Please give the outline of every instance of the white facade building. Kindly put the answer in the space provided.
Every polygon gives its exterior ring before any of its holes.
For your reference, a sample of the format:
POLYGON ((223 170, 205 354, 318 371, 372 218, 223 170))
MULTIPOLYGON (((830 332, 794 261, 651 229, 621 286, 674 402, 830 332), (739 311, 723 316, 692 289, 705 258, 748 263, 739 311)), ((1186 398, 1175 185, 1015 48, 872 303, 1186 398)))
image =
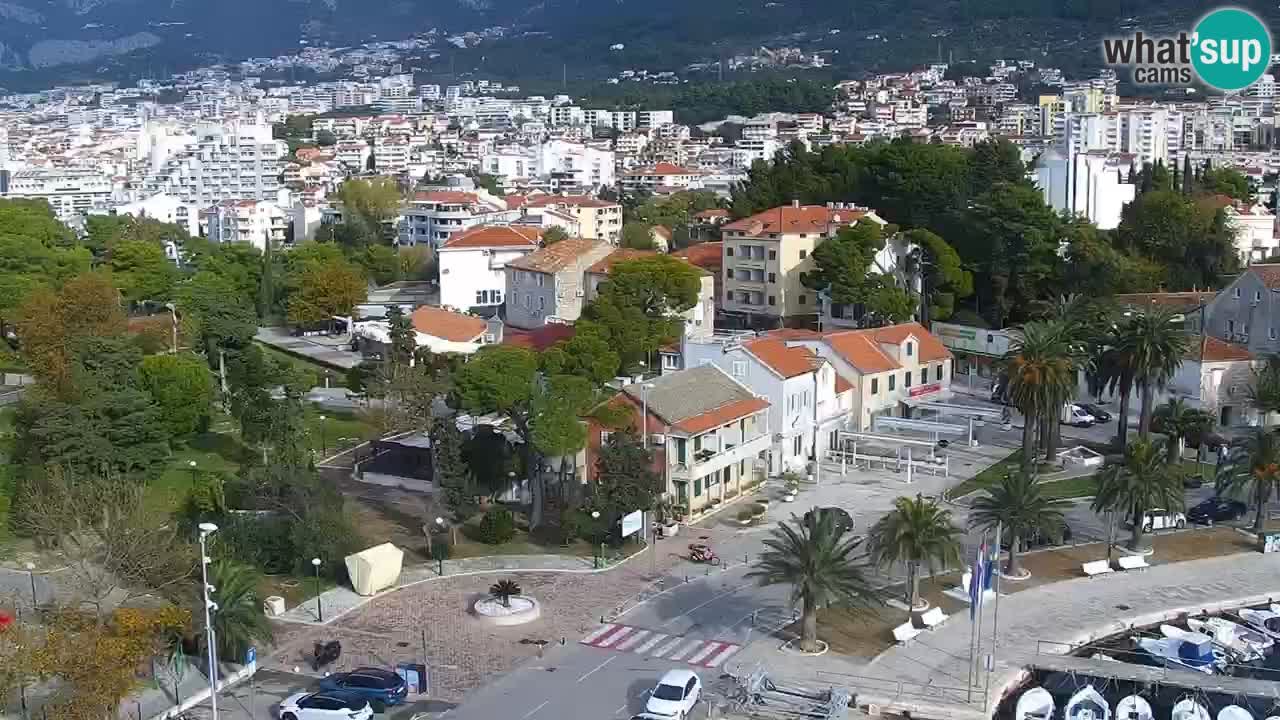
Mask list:
POLYGON ((519 218, 521 212, 517 209, 509 209, 504 201, 482 190, 468 191, 438 191, 418 192, 402 212, 399 224, 399 245, 425 244, 438 249, 453 235, 479 225, 490 224, 507 224, 519 218))
POLYGON ((144 217, 180 226, 191 236, 199 236, 199 206, 183 202, 174 196, 166 194, 157 194, 147 198, 117 206, 113 210, 116 215, 128 215, 140 218, 144 217))
POLYGON ((1135 160, 1133 156, 1102 151, 1075 152, 1065 156, 1051 147, 1041 155, 1036 168, 1036 182, 1042 191, 1046 202, 1057 211, 1067 211, 1083 216, 1105 231, 1119 226, 1123 206, 1135 199, 1136 187, 1126 180, 1135 160))
POLYGON ((472 308, 495 308, 503 304, 506 285, 505 267, 508 262, 537 250, 542 229, 523 226, 477 226, 453 236, 438 249, 440 275, 440 302, 443 307, 464 310, 472 308))
POLYGON ((3 195, 10 198, 32 198, 46 200, 58 219, 66 222, 86 214, 93 208, 108 205, 113 193, 113 183, 110 177, 91 170, 65 169, 22 170, 9 176, 3 195))
POLYGON ((242 200, 220 202, 202 213, 207 237, 216 243, 239 243, 250 244, 263 252, 265 248, 268 236, 275 248, 288 241, 288 216, 277 204, 265 201, 242 200))
MULTIPOLYGON (((279 181, 288 144, 272 138, 272 126, 265 124, 232 123, 228 124, 201 124, 193 136, 166 135, 158 142, 140 141, 138 150, 150 169, 143 183, 144 189, 151 194, 162 192, 176 196, 185 202, 203 206, 224 200, 247 199, 276 200, 281 186, 279 181)), ((143 137, 149 137, 144 127, 143 137)))

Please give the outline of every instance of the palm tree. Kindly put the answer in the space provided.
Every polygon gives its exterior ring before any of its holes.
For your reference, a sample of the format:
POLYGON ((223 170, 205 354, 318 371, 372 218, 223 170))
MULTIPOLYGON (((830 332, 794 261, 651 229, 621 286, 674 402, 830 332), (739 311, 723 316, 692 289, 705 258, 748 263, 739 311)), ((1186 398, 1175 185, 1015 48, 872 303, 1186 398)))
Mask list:
POLYGON ((1255 506, 1254 532, 1261 532, 1264 528, 1265 510, 1275 489, 1280 486, 1280 433, 1258 428, 1245 446, 1233 448, 1226 462, 1219 467, 1216 482, 1219 489, 1239 496, 1250 496, 1255 506))
POLYGON ((510 597, 518 596, 523 592, 520 586, 515 580, 502 580, 490 586, 489 591, 491 597, 500 601, 504 607, 510 607, 510 597))
POLYGON ((868 549, 872 561, 882 568, 901 562, 908 566, 908 600, 910 608, 916 608, 919 596, 920 570, 922 566, 932 572, 939 566, 945 567, 959 564, 961 555, 960 529, 953 524, 950 511, 943 509, 934 500, 927 500, 918 494, 915 498, 901 497, 896 500, 892 511, 880 519, 869 531, 868 549))
POLYGON ((1164 404, 1155 409, 1153 416, 1153 430, 1168 436, 1168 462, 1176 464, 1181 460, 1186 438, 1207 433, 1213 425, 1213 420, 1205 411, 1188 406, 1182 398, 1171 398, 1164 404))
POLYGON ((211 615, 217 643, 217 650, 219 657, 231 659, 242 659, 250 646, 270 643, 273 636, 272 629, 262 609, 262 602, 257 590, 259 573, 251 566, 228 560, 217 560, 209 566, 208 583, 215 588, 210 597, 218 604, 218 611, 211 615))
POLYGON ((1132 381, 1141 393, 1139 435, 1145 438, 1150 433, 1155 391, 1164 388, 1182 362, 1189 346, 1189 338, 1177 320, 1175 311, 1167 308, 1154 307, 1142 312, 1131 312, 1118 324, 1113 346, 1121 360, 1120 364, 1132 372, 1132 381))
POLYGON ((1007 475, 996 485, 991 487, 973 502, 969 522, 971 527, 989 530, 999 528, 1010 535, 1009 556, 1005 574, 1015 577, 1019 575, 1017 560, 1021 539, 1040 533, 1056 538, 1060 535, 1064 524, 1064 511, 1068 504, 1063 500, 1046 497, 1034 476, 1020 473, 1007 475))
POLYGON ((1032 322, 1023 327, 1023 338, 1014 344, 1005 359, 1008 395, 1011 402, 1024 415, 1022 471, 1029 474, 1034 466, 1035 428, 1037 423, 1056 423, 1063 404, 1073 395, 1076 387, 1076 354, 1064 325, 1050 322, 1032 322))
POLYGON ((1121 353, 1115 345, 1116 339, 1114 334, 1105 341, 1106 345, 1099 358, 1098 376, 1102 385, 1108 392, 1119 396, 1120 402, 1117 421, 1117 438, 1116 445, 1122 454, 1126 450, 1129 422, 1129 411, 1134 385, 1135 374, 1129 357, 1121 353))
POLYGON ((882 601, 879 593, 865 577, 855 562, 855 554, 862 540, 849 534, 836 523, 835 513, 818 512, 816 507, 803 521, 793 518, 791 523, 780 523, 764 542, 766 548, 746 577, 756 579, 759 585, 788 584, 792 586, 790 601, 793 607, 800 605, 802 613, 801 651, 812 652, 819 650, 817 635, 817 612, 819 608, 842 604, 865 610, 879 607, 882 601))
POLYGON ((1111 511, 1130 518, 1132 522, 1131 551, 1144 550, 1144 515, 1150 508, 1161 507, 1174 510, 1180 509, 1184 502, 1184 491, 1180 469, 1169 466, 1162 444, 1146 438, 1140 438, 1127 447, 1123 464, 1110 466, 1103 473, 1093 505, 1094 511, 1111 511))

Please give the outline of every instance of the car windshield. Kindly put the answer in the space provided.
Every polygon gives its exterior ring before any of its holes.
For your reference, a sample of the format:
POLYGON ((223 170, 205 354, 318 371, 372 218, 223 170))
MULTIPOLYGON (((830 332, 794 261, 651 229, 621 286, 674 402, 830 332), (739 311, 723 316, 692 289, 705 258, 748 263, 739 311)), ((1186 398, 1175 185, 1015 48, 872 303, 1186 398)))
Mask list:
POLYGON ((655 699, 677 701, 683 699, 683 688, 679 686, 663 684, 659 684, 655 689, 653 695, 655 699))

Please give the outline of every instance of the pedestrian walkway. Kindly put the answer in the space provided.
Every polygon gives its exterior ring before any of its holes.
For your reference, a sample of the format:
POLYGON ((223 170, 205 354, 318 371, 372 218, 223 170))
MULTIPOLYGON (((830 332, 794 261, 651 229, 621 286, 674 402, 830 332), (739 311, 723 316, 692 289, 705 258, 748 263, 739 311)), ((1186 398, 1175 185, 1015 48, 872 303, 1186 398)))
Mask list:
POLYGON ((716 668, 742 647, 736 643, 693 638, 681 635, 672 635, 621 624, 605 623, 580 640, 580 644, 676 662, 681 662, 705 668, 716 668))
POLYGON ((374 599, 399 589, 444 577, 513 571, 572 572, 589 572, 604 571, 593 568, 593 558, 560 555, 509 555, 445 560, 442 567, 436 563, 418 565, 403 569, 398 584, 371 596, 361 596, 349 587, 341 586, 325 591, 317 598, 305 600, 274 619, 286 622, 310 624, 328 624, 374 599))

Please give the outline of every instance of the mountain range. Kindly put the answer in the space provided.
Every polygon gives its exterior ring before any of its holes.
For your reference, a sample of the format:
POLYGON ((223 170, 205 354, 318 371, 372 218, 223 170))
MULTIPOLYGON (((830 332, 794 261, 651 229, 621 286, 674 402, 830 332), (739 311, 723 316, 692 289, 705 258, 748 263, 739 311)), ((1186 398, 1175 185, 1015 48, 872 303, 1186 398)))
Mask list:
MULTIPOLYGON (((1099 36, 1116 32, 1126 20, 1179 30, 1207 8, 1197 0, 289 0, 0 0, 0 86, 16 89, 47 82, 155 75, 201 64, 275 54, 297 49, 300 42, 348 45, 373 39, 398 39, 435 28, 450 34, 501 26, 505 33, 460 50, 443 44, 439 58, 421 58, 423 72, 473 72, 501 79, 601 79, 621 68, 678 69, 690 63, 711 62, 766 45, 822 51, 838 69, 901 69, 905 64, 952 56, 968 59, 1045 56, 1059 66, 1097 63, 1099 36)), ((1255 1, 1258 10, 1267 15, 1276 9, 1255 1)))

